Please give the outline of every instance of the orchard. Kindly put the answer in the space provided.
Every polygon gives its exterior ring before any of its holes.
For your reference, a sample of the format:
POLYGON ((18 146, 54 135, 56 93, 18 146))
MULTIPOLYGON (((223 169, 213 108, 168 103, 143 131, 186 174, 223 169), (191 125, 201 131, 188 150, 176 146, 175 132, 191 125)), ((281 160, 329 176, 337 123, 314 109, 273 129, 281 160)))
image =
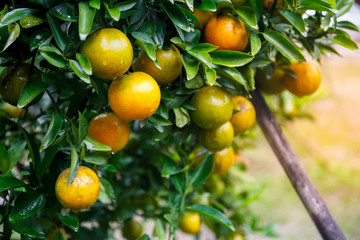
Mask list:
POLYGON ((254 232, 270 237, 276 235, 272 224, 266 225, 250 210, 249 205, 258 198, 259 191, 241 183, 248 164, 240 155, 245 145, 238 143, 254 137, 253 130, 257 116, 257 104, 253 104, 254 92, 261 93, 280 117, 287 119, 297 117, 297 107, 293 100, 316 93, 321 83, 321 76, 318 66, 322 55, 337 54, 334 43, 353 50, 359 49, 345 30, 360 31, 352 22, 338 20, 353 4, 353 0, 174 0, 91 0, 87 1, 67 0, 1 0, 0 8, 0 239, 180 239, 179 231, 198 240, 205 229, 222 240, 243 239, 254 232))

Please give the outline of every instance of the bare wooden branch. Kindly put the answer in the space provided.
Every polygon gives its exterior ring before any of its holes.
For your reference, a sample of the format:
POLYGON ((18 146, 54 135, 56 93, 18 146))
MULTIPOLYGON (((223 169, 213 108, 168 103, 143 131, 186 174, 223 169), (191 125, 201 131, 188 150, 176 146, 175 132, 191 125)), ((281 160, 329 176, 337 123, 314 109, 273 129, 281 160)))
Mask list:
POLYGON ((257 121, 267 139, 278 158, 293 186, 298 194, 324 240, 344 240, 346 239, 340 228, 332 216, 316 188, 309 177, 305 169, 299 160, 293 149, 283 133, 278 123, 258 90, 257 90, 252 93, 253 98, 252 101, 256 111, 257 117, 257 121))

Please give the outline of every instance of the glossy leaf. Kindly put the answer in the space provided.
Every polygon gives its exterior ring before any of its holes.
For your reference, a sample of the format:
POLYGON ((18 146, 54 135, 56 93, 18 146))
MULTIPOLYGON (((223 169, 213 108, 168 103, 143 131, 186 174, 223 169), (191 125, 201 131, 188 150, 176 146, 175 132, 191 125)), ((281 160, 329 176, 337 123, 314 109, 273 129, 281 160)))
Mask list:
POLYGON ((73 60, 69 60, 69 64, 72 69, 79 78, 83 81, 88 84, 91 84, 90 78, 84 71, 81 67, 81 66, 77 61, 73 60))
POLYGON ((100 151, 111 151, 111 147, 108 146, 97 141, 93 138, 90 136, 88 134, 84 140, 84 142, 89 150, 100 151))
POLYGON ((328 12, 332 14, 335 14, 332 10, 331 8, 324 6, 320 4, 314 3, 310 3, 304 4, 302 3, 299 7, 299 9, 307 10, 324 11, 328 12))
POLYGON ((29 148, 30 158, 32 159, 32 163, 31 161, 33 168, 37 172, 37 174, 40 169, 40 157, 38 145, 36 143, 33 137, 23 128, 21 128, 25 136, 25 137, 27 144, 28 150, 29 148))
POLYGON ((15 40, 19 37, 20 33, 20 28, 19 24, 15 23, 15 25, 12 30, 6 42, 2 51, 5 51, 11 44, 15 42, 15 40))
POLYGON ((191 210, 199 213, 204 216, 221 224, 229 228, 230 230, 235 231, 235 229, 233 225, 225 215, 221 212, 215 208, 206 205, 196 204, 197 205, 193 205, 186 208, 189 210, 191 210))
POLYGON ((79 2, 78 7, 79 5, 79 26, 78 24, 79 32, 79 36, 82 41, 84 41, 90 32, 93 22, 95 14, 95 9, 94 9, 90 7, 88 2, 79 2))
POLYGON ((59 48, 60 48, 63 52, 69 43, 69 39, 67 35, 63 32, 59 23, 58 20, 48 13, 46 13, 47 18, 54 37, 56 43, 59 48))
POLYGON ((154 41, 153 40, 149 34, 143 32, 139 32, 135 31, 136 32, 132 32, 131 35, 136 39, 144 43, 149 43, 147 44, 155 45, 154 41))
POLYGON ((21 27, 24 28, 30 28, 38 25, 42 23, 43 21, 44 23, 44 20, 35 16, 31 15, 28 16, 21 19, 20 20, 19 22, 21 27))
POLYGON ((51 64, 55 66, 60 68, 64 68, 66 66, 66 62, 63 57, 62 57, 57 54, 51 52, 47 52, 41 51, 40 54, 51 64))
POLYGON ((0 176, 0 192, 10 189, 25 186, 26 184, 24 182, 12 176, 0 176))
POLYGON ((89 4, 91 7, 99 10, 101 6, 101 1, 99 0, 89 0, 89 4))
POLYGON ((224 77, 236 83, 240 84, 246 88, 247 89, 248 87, 247 82, 240 72, 237 69, 233 68, 225 67, 216 65, 214 68, 219 75, 224 77))
POLYGON ((242 21, 248 25, 252 28, 256 30, 258 30, 257 20, 255 14, 251 8, 246 6, 243 6, 235 10, 237 14, 238 14, 242 21))
POLYGON ((337 44, 344 47, 352 50, 356 50, 359 49, 359 48, 356 43, 352 40, 351 39, 351 38, 346 35, 342 34, 339 34, 337 35, 331 39, 333 43, 337 44))
POLYGON ((336 3, 336 9, 338 10, 336 14, 337 17, 339 17, 343 15, 350 10, 354 3, 354 0, 337 0, 336 3))
POLYGON ((32 51, 39 47, 42 44, 49 39, 50 39, 51 35, 51 31, 48 29, 42 29, 38 31, 31 35, 30 40, 30 51, 32 51))
POLYGON ((251 50, 251 54, 254 56, 260 51, 261 47, 261 41, 258 35, 253 31, 251 31, 250 40, 251 50))
POLYGON ((61 20, 71 22, 77 22, 76 14, 74 9, 72 5, 70 3, 64 2, 60 4, 53 7, 49 9, 49 13, 55 17, 61 20))
POLYGON ((190 48, 189 51, 196 53, 206 53, 211 52, 219 48, 217 47, 219 46, 215 46, 211 44, 207 43, 201 43, 199 44, 198 44, 190 48))
POLYGON ((204 158, 199 166, 192 171, 190 173, 190 183, 191 185, 195 185, 203 183, 210 175, 213 169, 214 165, 214 158, 213 154, 207 154, 204 158))
POLYGON ((165 1, 160 5, 166 14, 167 14, 174 24, 174 25, 187 32, 188 32, 192 29, 191 28, 185 14, 183 12, 177 5, 178 4, 172 4, 168 1, 165 1))
POLYGON ((79 125, 78 138, 78 142, 82 142, 85 138, 87 134, 88 130, 88 126, 89 124, 87 119, 82 112, 78 112, 79 116, 79 125))
POLYGON ((119 21, 121 13, 120 10, 120 6, 116 6, 112 8, 109 7, 108 4, 104 2, 104 5, 107 11, 113 20, 118 21, 119 21))
POLYGON ((41 179, 49 168, 55 156, 59 150, 60 148, 61 147, 57 145, 53 145, 51 146, 45 150, 45 154, 42 159, 41 162, 41 167, 39 173, 39 179, 41 179))
POLYGON ((22 108, 28 105, 32 101, 48 87, 46 85, 43 81, 42 83, 41 77, 33 76, 27 83, 24 87, 21 93, 19 99, 17 107, 22 108))
POLYGON ((21 234, 25 237, 27 237, 31 239, 46 239, 46 236, 41 226, 44 223, 40 223, 36 217, 31 217, 25 219, 14 222, 10 222, 11 227, 17 232, 21 234))
POLYGON ((173 108, 173 109, 175 116, 175 121, 176 125, 178 128, 182 128, 188 124, 190 123, 190 117, 188 113, 185 109, 179 108, 173 108))
POLYGON ((359 27, 352 23, 348 21, 341 21, 337 23, 337 27, 339 28, 343 28, 359 32, 360 31, 359 27))
MULTIPOLYGON (((8 153, 6 148, 0 141, 0 160, 1 158, 0 165, 0 171, 4 173, 8 171, 10 165, 10 161, 8 153)), ((1 192, 1 188, 0 186, 0 190, 1 192)))
POLYGON ((68 181, 68 185, 70 185, 75 178, 77 174, 77 170, 79 165, 78 160, 78 155, 74 147, 70 142, 71 150, 71 156, 70 171, 69 176, 70 176, 68 181))
POLYGON ((78 231, 79 227, 79 221, 75 216, 68 214, 61 213, 57 213, 57 215, 62 223, 63 223, 70 228, 76 232, 78 231))
POLYGON ((189 89, 196 89, 202 87, 204 85, 204 81, 200 74, 198 74, 193 78, 191 79, 186 82, 185 83, 185 87, 189 89))
POLYGON ((163 177, 179 173, 183 171, 170 157, 164 154, 161 154, 161 158, 162 158, 164 162, 163 165, 162 174, 161 172, 162 177, 163 177))
POLYGON ((194 57, 201 62, 205 64, 209 67, 211 67, 211 61, 212 61, 210 56, 209 53, 202 53, 192 52, 191 49, 188 53, 194 57))
POLYGON ((263 34, 266 40, 270 42, 276 49, 286 57, 292 60, 297 61, 306 61, 304 57, 297 47, 285 37, 278 32, 273 30, 268 30, 270 31, 267 31, 263 34))
POLYGON ((8 150, 9 162, 8 160, 9 165, 7 170, 3 173, 6 174, 12 170, 18 162, 22 156, 23 155, 26 144, 27 143, 23 140, 24 141, 18 141, 9 148, 8 150))
POLYGON ((292 12, 288 10, 282 9, 281 8, 280 13, 291 25, 292 25, 305 37, 307 36, 307 32, 305 30, 305 23, 300 13, 296 12, 292 12))
POLYGON ((84 159, 86 162, 98 165, 103 165, 107 163, 107 159, 109 155, 107 153, 101 152, 91 152, 93 153, 88 153, 84 158, 84 159))
POLYGON ((62 116, 58 113, 56 111, 53 115, 46 133, 42 141, 40 148, 40 152, 41 152, 52 144, 58 135, 58 134, 61 129, 63 122, 62 116))
POLYGON ((90 62, 86 56, 82 54, 78 53, 76 53, 76 60, 79 62, 82 69, 85 73, 85 74, 90 75, 92 75, 92 68, 90 62))
POLYGON ((156 61, 156 50, 154 45, 153 44, 145 43, 139 40, 136 40, 135 43, 135 45, 138 45, 144 52, 152 61, 156 61))
POLYGON ((198 71, 200 62, 199 64, 198 60, 194 59, 193 57, 189 57, 185 55, 183 55, 182 58, 183 65, 185 69, 187 78, 187 80, 193 79, 196 75, 198 71))
POLYGON ((213 65, 214 64, 231 67, 237 67, 242 66, 250 62, 253 58, 254 57, 250 55, 242 52, 225 50, 218 50, 220 51, 215 51, 210 53, 210 54, 212 61, 213 65))
POLYGON ((45 196, 36 192, 31 192, 29 193, 23 193, 18 196, 15 201, 14 207, 11 212, 9 216, 9 220, 13 222, 14 221, 16 221, 24 219, 32 216, 39 212, 44 206, 46 201, 45 196))
POLYGON ((102 177, 98 178, 100 179, 101 187, 106 193, 110 199, 115 200, 115 192, 113 187, 110 182, 106 179, 102 177))
POLYGON ((5 14, 3 18, 0 21, 0 28, 6 26, 19 20, 36 12, 38 10, 27 8, 17 8, 5 14))
POLYGON ((217 75, 216 76, 216 71, 214 69, 210 68, 204 64, 203 63, 203 68, 205 73, 206 79, 207 84, 211 86, 213 86, 215 84, 217 75))

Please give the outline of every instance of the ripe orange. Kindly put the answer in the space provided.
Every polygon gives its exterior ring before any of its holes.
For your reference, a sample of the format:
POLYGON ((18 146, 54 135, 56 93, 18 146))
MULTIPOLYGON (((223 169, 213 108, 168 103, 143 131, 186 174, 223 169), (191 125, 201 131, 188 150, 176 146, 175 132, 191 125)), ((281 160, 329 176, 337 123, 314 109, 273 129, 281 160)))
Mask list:
POLYGON ((234 109, 235 110, 239 112, 234 113, 231 119, 231 122, 233 126, 234 130, 234 135, 236 136, 239 134, 243 133, 249 129, 251 128, 255 121, 256 117, 255 109, 250 101, 242 96, 236 96, 232 98, 234 109))
POLYGON ((129 139, 130 133, 130 128, 128 123, 113 113, 104 113, 96 116, 92 119, 89 125, 88 131, 89 135, 93 137, 96 140, 111 147, 112 148, 111 152, 115 153, 123 148, 127 143, 129 139))
POLYGON ((1 103, 0 110, 1 110, 5 112, 10 115, 11 118, 22 119, 25 115, 27 111, 25 110, 27 109, 18 108, 5 102, 2 105, 1 103))
POLYGON ((82 209, 86 209, 93 205, 97 200, 100 193, 100 182, 98 177, 96 173, 88 167, 80 166, 77 170, 75 179, 68 186, 68 181, 70 177, 70 168, 65 170, 58 176, 55 187, 55 192, 57 197, 59 201, 64 207, 69 208, 74 212, 77 212, 82 209))
POLYGON ((212 174, 221 174, 221 175, 226 173, 234 163, 235 159, 235 153, 231 145, 229 147, 222 150, 214 153, 214 162, 215 160, 214 168, 212 172, 212 174))
MULTIPOLYGON (((4 101, 14 106, 17 106, 19 98, 21 94, 24 87, 32 77, 31 75, 40 76, 41 72, 35 67, 31 68, 30 64, 24 63, 26 64, 14 64, 6 68, 1 72, 0 79, 0 94, 4 101)), ((41 99, 43 93, 40 93, 32 102, 28 104, 28 106, 37 102, 41 99)))
POLYGON ((115 79, 111 84, 108 92, 108 96, 109 104, 112 110, 121 118, 127 121, 136 120, 142 120, 152 115, 157 109, 160 103, 161 98, 161 94, 160 89, 157 83, 151 76, 146 73, 140 72, 135 72, 115 79))
POLYGON ((193 14, 199 21, 201 25, 200 27, 196 21, 195 24, 195 28, 200 29, 204 29, 206 25, 214 15, 214 12, 209 11, 201 10, 194 8, 193 14))
POLYGON ((233 107, 230 94, 220 87, 216 86, 204 86, 194 94, 191 101, 196 110, 190 112, 191 118, 193 122, 202 128, 209 129, 216 128, 220 126, 226 122, 230 119, 232 115, 233 107))
POLYGON ((206 148, 211 151, 219 151, 229 146, 232 142, 234 135, 234 130, 232 125, 229 121, 216 128, 212 129, 202 129, 200 130, 198 138, 199 138, 199 142, 206 148))
POLYGON ((151 59, 146 56, 143 52, 139 55, 132 67, 134 71, 139 71, 144 72, 148 74, 154 78, 160 85, 166 85, 174 81, 180 74, 182 67, 182 58, 180 53, 178 49, 177 49, 173 44, 169 50, 164 50, 156 49, 156 58, 161 68, 160 69, 153 63, 151 59))
POLYGON ((296 96, 300 97, 314 93, 319 87, 321 83, 321 75, 319 70, 315 64, 306 62, 299 62, 289 66, 289 70, 293 71, 297 75, 297 79, 287 74, 285 75, 284 82, 287 89, 296 96))
POLYGON ((182 216, 180 218, 179 227, 183 232, 191 234, 196 234, 200 232, 201 222, 200 216, 199 213, 190 211, 186 212, 184 212, 182 216))
POLYGON ((248 32, 243 22, 239 19, 230 14, 225 14, 227 15, 222 15, 214 17, 209 21, 205 28, 204 37, 206 42, 214 45, 220 47, 216 50, 225 50, 242 51, 246 48, 248 41, 248 32))
POLYGON ((133 49, 131 44, 129 40, 125 34, 119 30, 114 28, 105 28, 96 31, 87 38, 81 47, 80 53, 86 56, 89 60, 91 64, 94 75, 102 79, 112 79, 116 77, 120 76, 126 72, 130 68, 133 58, 133 49))
POLYGON ((267 94, 273 95, 277 95, 284 91, 285 89, 284 80, 285 72, 278 68, 275 68, 273 75, 269 78, 267 78, 265 71, 261 71, 257 77, 256 78, 256 83, 258 88, 263 92, 267 94))
POLYGON ((122 228, 122 233, 124 237, 128 240, 134 240, 138 239, 141 235, 143 230, 142 225, 138 222, 134 220, 129 220, 131 221, 126 222, 123 229, 122 228))

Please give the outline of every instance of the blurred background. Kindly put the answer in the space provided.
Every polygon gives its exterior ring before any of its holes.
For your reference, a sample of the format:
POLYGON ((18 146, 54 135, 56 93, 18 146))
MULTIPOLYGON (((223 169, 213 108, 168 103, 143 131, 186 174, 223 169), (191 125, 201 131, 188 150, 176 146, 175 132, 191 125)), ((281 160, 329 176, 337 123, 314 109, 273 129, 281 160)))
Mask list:
MULTIPOLYGON (((349 240, 360 239, 360 126, 359 122, 360 114, 360 53, 351 51, 339 46, 336 50, 343 56, 324 57, 321 64, 322 82, 322 87, 314 100, 310 99, 298 109, 298 115, 310 114, 314 118, 296 118, 290 121, 282 122, 283 130, 288 138, 334 217, 349 240)), ((264 189, 260 197, 251 207, 261 218, 265 223, 278 222, 276 230, 280 237, 274 239, 295 240, 301 240, 305 239, 318 240, 322 239, 289 181, 275 155, 262 134, 258 134, 255 148, 246 150, 242 153, 250 162, 249 173, 254 177, 254 181, 264 185, 264 189)), ((343 16, 340 20, 348 20, 360 27, 360 5, 354 5, 349 13, 343 16)), ((352 31, 348 32, 360 47, 360 34, 352 31)), ((258 235, 251 235, 246 240, 257 240, 270 239, 258 235)))

